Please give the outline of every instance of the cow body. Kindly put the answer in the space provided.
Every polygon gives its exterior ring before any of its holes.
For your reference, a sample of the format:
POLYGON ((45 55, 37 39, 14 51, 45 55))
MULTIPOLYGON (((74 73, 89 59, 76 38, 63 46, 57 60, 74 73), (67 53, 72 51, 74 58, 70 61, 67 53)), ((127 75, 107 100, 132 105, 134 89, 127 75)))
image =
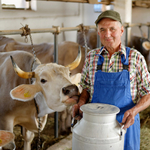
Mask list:
MULTIPOLYGON (((58 64, 62 65, 66 65, 72 62, 76 57, 78 53, 78 48, 80 44, 73 42, 69 41, 66 41, 58 43, 58 64)), ((40 61, 42 64, 49 63, 54 61, 54 44, 52 43, 43 43, 39 44, 34 44, 34 49, 36 56, 40 61)), ((17 41, 10 39, 12 38, 3 37, 5 36, 0 36, 0 51, 2 52, 6 52, 18 50, 25 51, 32 53, 32 48, 31 44, 27 44, 19 42, 15 42, 17 41)), ((85 48, 81 47, 82 54, 82 58, 80 63, 78 67, 73 70, 71 70, 72 75, 77 73, 81 73, 85 58, 85 48)))
MULTIPOLYGON (((68 68, 53 63, 42 65, 38 59, 34 62, 34 58, 33 55, 27 52, 19 51, 15 51, 13 52, 0 52, 0 72, 1 76, 0 81, 1 82, 0 87, 0 104, 1 102, 0 109, 0 130, 7 130, 13 132, 13 127, 18 124, 26 128, 26 133, 29 132, 33 139, 34 136, 30 133, 38 131, 38 127, 37 112, 33 98, 37 96, 39 92, 42 93, 42 97, 40 97, 41 101, 45 100, 50 109, 52 109, 55 111, 60 111, 65 110, 66 106, 65 102, 69 95, 63 95, 62 88, 67 86, 71 86, 72 84, 70 80, 68 68), (35 68, 35 80, 33 84, 29 84, 29 80, 18 77, 13 68, 11 62, 10 55, 12 56, 21 69, 28 72, 31 71, 31 68, 35 68), (23 96, 21 92, 18 91, 24 91, 22 90, 26 91, 23 96), (44 80, 47 80, 47 83, 43 84, 44 80), (9 95, 11 90, 11 96, 9 95), (11 97, 13 97, 13 101, 11 97)), ((41 117, 41 131, 44 127, 47 119, 47 115, 41 117)), ((31 145, 25 140, 26 145, 26 149, 28 150, 30 149, 29 145, 31 145)), ((67 105, 70 105, 68 101, 67 100, 67 105)), ((40 107, 39 110, 43 110, 40 107)))
POLYGON ((85 30, 85 39, 84 36, 83 32, 77 32, 77 43, 78 43, 83 46, 85 46, 85 41, 86 39, 86 43, 89 48, 89 49, 93 49, 97 48, 97 33, 96 29, 92 29, 88 30, 85 30))
MULTIPOLYGON (((64 65, 66 65, 72 62, 76 57, 78 53, 78 50, 79 44, 74 42, 69 41, 65 41, 65 42, 58 43, 58 64, 66 66, 64 65)), ((34 44, 34 49, 36 56, 40 61, 43 64, 49 63, 54 61, 54 44, 50 43, 43 43, 39 44, 34 44)), ((31 44, 29 44, 18 42, 10 38, 4 36, 0 36, 0 51, 3 52, 15 51, 17 50, 26 51, 32 53, 32 48, 31 44)), ((68 133, 68 127, 72 126, 71 125, 71 109, 66 108, 64 111, 59 113, 59 122, 59 134, 66 133, 68 133)), ((83 47, 81 47, 82 57, 81 61, 78 67, 73 70, 71 70, 71 74, 74 75, 81 72, 84 63, 85 57, 85 48, 83 47)), ((51 113, 54 112, 50 110, 47 106, 40 103, 41 109, 41 110, 45 110, 43 113, 43 111, 41 112, 40 110, 39 117, 44 116, 43 114, 51 113)), ((37 102, 39 101, 36 98, 37 102)))

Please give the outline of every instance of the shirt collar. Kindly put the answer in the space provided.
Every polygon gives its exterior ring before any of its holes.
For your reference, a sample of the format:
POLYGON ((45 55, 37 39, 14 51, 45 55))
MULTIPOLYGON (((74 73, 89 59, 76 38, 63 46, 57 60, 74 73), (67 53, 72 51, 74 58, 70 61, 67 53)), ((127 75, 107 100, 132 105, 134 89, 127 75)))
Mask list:
MULTIPOLYGON (((126 59, 126 47, 122 44, 120 44, 120 47, 118 52, 121 56, 122 53, 125 57, 126 59)), ((106 53, 108 53, 107 49, 104 47, 100 50, 100 55, 106 53)))

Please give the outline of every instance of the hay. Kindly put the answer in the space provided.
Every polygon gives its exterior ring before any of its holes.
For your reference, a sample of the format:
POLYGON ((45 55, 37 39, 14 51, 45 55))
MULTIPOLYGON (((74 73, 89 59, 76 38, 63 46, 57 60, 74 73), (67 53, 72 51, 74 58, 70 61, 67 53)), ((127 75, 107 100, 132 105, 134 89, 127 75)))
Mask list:
POLYGON ((141 128, 141 136, 140 141, 141 139, 140 145, 140 149, 143 150, 150 150, 150 107, 148 107, 148 108, 141 112, 140 113, 141 128))
MULTIPOLYGON (((64 136, 62 135, 58 136, 60 137, 56 139, 54 136, 54 119, 53 117, 49 117, 46 125, 44 129, 41 133, 41 138, 40 136, 41 144, 41 150, 45 150, 49 147, 58 142, 62 139, 69 135, 69 134, 64 136)), ((148 107, 148 108, 140 113, 141 127, 141 137, 140 150, 150 150, 150 107, 148 107)), ((16 136, 15 140, 16 146, 16 150, 23 150, 23 139, 21 134, 21 130, 20 126, 15 126, 14 128, 14 132, 16 136)), ((38 136, 39 135, 35 134, 35 137, 32 143, 31 148, 32 150, 36 150, 37 148, 38 136)), ((65 149, 68 150, 72 150, 70 149, 65 149)))
POLYGON ((150 128, 148 128, 144 126, 141 128, 141 136, 140 149, 143 150, 150 150, 150 128))
MULTIPOLYGON (((69 135, 69 133, 65 135, 59 135, 59 137, 57 138, 54 137, 54 117, 52 116, 53 117, 48 117, 46 125, 44 129, 40 134, 40 148, 41 146, 40 150, 45 150, 51 146, 52 145, 58 142, 64 138, 69 135)), ((24 142, 21 132, 21 126, 18 126, 18 125, 14 127, 15 141, 16 146, 16 150, 23 150, 23 146, 24 142)), ((38 140, 38 135, 39 134, 35 133, 35 136, 32 142, 31 146, 31 150, 37 150, 37 145, 39 138, 38 140)))

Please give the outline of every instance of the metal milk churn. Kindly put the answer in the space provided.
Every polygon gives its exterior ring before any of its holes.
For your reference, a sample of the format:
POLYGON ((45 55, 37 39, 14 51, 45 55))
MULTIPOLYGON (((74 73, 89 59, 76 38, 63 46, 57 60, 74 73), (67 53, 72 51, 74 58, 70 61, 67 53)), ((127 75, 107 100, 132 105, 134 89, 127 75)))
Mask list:
POLYGON ((98 103, 90 103, 81 106, 81 110, 83 111, 83 118, 75 124, 72 128, 72 150, 123 150, 124 148, 124 136, 126 131, 123 128, 116 119, 116 115, 121 110, 117 107, 113 105, 104 104, 98 103))

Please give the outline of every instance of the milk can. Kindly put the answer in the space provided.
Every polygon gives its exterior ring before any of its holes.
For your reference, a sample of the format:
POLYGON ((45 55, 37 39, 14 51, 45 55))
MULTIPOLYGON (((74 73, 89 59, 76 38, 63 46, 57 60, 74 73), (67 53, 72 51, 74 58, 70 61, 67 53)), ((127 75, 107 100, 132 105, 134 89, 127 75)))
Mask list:
POLYGON ((72 128, 72 150, 123 150, 124 148, 124 136, 126 131, 123 128, 116 119, 116 115, 121 110, 117 107, 113 105, 104 104, 98 103, 90 103, 81 106, 81 110, 83 111, 83 118, 75 124, 72 128))

